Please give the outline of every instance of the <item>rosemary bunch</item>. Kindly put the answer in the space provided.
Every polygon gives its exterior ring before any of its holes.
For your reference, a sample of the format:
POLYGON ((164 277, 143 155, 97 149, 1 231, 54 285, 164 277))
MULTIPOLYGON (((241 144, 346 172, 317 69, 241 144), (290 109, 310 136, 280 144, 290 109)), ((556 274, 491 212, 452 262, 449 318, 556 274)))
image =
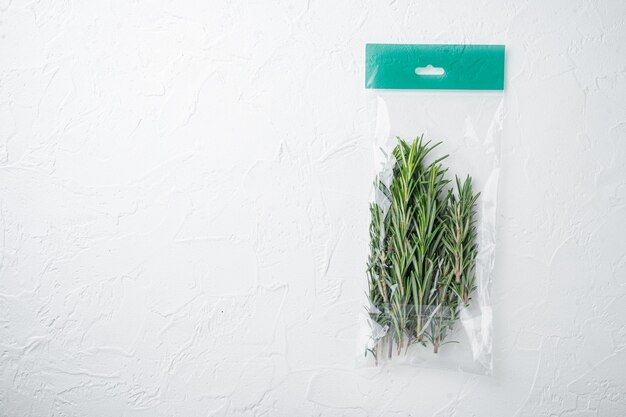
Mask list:
POLYGON ((432 145, 420 136, 410 143, 399 138, 393 153, 395 163, 391 182, 388 186, 377 179, 377 193, 390 204, 383 206, 377 203, 371 203, 370 250, 367 267, 369 286, 370 318, 379 326, 384 337, 377 336, 375 349, 368 350, 377 358, 382 352, 392 357, 394 344, 398 355, 412 343, 431 343, 436 353, 458 317, 459 299, 466 304, 474 287, 473 269, 476 253, 474 221, 474 206, 478 195, 473 196, 469 177, 462 186, 457 178, 457 191, 446 191, 449 181, 442 163, 447 155, 426 164, 425 159, 439 143, 432 145))

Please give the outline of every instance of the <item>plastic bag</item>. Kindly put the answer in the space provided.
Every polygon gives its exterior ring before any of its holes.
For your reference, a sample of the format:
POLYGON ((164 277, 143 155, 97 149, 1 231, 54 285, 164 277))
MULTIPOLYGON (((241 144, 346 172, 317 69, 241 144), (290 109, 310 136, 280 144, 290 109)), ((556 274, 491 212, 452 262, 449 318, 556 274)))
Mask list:
POLYGON ((504 71, 504 45, 402 45, 368 44, 366 48, 366 84, 368 99, 368 111, 376 157, 377 175, 371 201, 372 214, 370 253, 368 264, 368 297, 360 322, 362 330, 358 342, 357 363, 363 367, 392 362, 484 374, 492 373, 492 316, 490 292, 495 255, 496 212, 499 169, 499 146, 502 134, 504 71), (389 221, 394 199, 392 192, 401 193, 401 169, 424 172, 420 181, 425 184, 434 177, 450 180, 434 200, 433 222, 442 221, 441 236, 452 234, 451 240, 458 239, 462 248, 460 229, 473 233, 473 253, 468 242, 455 257, 446 255, 447 248, 437 240, 430 246, 420 243, 426 234, 420 230, 420 213, 427 213, 428 199, 403 215, 389 221), (451 209, 457 191, 456 176, 461 190, 468 175, 472 178, 469 187, 478 195, 468 215, 474 225, 458 225, 455 238, 454 227, 443 223, 454 222, 455 209, 451 209), (415 245, 406 245, 396 237, 404 234, 417 235, 415 245), (408 161, 409 155, 422 165, 415 169, 408 161), (441 173, 426 172, 431 167, 439 164, 441 173), (391 274, 408 277, 405 281, 388 278, 391 274), (412 153, 425 151, 422 161, 412 153), (467 268, 460 279, 460 264, 467 268), (469 260, 458 260, 466 254, 469 260))

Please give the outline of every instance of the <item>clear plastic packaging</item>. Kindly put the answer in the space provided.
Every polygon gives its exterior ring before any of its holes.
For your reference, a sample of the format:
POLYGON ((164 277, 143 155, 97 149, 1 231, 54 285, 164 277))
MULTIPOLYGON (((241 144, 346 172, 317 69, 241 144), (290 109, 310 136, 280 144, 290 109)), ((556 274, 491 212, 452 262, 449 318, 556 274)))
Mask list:
MULTIPOLYGON (((410 144, 416 140, 436 146, 427 152, 422 163, 426 167, 444 157, 441 164, 449 169, 441 174, 451 181, 441 195, 456 187, 455 176, 463 180, 469 175, 474 192, 481 194, 475 201, 473 218, 475 235, 475 260, 468 267, 471 283, 464 292, 459 284, 449 291, 458 293, 458 303, 437 302, 437 297, 446 285, 454 286, 454 278, 444 283, 444 261, 432 262, 427 274, 430 287, 424 297, 395 297, 400 292, 407 293, 414 290, 391 285, 385 288, 384 269, 391 267, 384 258, 392 255, 373 247, 371 256, 384 267, 377 272, 368 271, 368 286, 387 295, 375 302, 368 298, 359 321, 361 329, 357 349, 357 363, 361 366, 376 366, 391 362, 454 370, 489 375, 492 371, 492 315, 490 292, 495 256, 496 216, 500 145, 502 130, 504 47, 480 47, 483 55, 470 56, 464 46, 432 52, 433 45, 424 46, 412 45, 413 49, 396 49, 394 57, 411 58, 408 64, 401 59, 386 61, 368 51, 368 72, 366 81, 368 101, 368 114, 374 143, 378 176, 375 182, 371 201, 379 216, 385 218, 392 204, 389 193, 398 162, 393 150, 401 139, 410 144), (444 78, 429 78, 423 85, 419 84, 420 65, 439 63, 454 82, 455 70, 491 67, 479 74, 484 79, 492 69, 503 78, 486 85, 488 89, 475 88, 471 78, 452 83, 444 78), (373 79, 381 74, 387 62, 416 70, 410 75, 418 78, 418 85, 410 84, 414 80, 400 79, 391 89, 373 79), (453 61, 457 67, 447 67, 453 61), (480 61, 486 52, 489 57, 480 61), (497 48, 497 58, 492 48, 497 48)), ((384 239, 388 230, 370 230, 373 239, 384 239)), ((387 251, 399 250, 400 243, 387 247, 387 251)), ((419 253, 414 258, 420 262, 419 253)), ((407 228, 415 227, 408 222, 407 228)))

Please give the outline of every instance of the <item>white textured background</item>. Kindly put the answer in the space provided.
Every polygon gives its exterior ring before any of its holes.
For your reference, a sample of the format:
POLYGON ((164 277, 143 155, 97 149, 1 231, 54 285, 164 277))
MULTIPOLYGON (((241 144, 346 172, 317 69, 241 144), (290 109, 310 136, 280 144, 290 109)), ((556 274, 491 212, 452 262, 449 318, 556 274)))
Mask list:
POLYGON ((15 1, 0 0, 0 416, 90 416, 494 416, 626 416, 626 4, 622 1, 449 1, 370 3, 352 1, 266 2, 15 1), (367 245, 368 201, 373 166, 364 110, 364 42, 505 43, 507 47, 507 107, 500 193, 497 262, 493 295, 495 320, 495 376, 484 377, 421 369, 389 371, 354 369, 354 306, 361 302, 367 245))

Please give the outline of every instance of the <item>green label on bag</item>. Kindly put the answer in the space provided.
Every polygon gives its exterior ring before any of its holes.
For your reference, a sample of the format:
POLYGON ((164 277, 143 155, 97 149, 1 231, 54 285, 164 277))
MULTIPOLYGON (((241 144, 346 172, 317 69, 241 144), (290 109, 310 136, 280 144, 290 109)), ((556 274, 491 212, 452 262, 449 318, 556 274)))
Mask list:
POLYGON ((365 86, 369 89, 445 89, 468 90, 504 90, 504 69, 505 49, 504 45, 436 45, 414 44, 366 44, 366 71, 365 86))

